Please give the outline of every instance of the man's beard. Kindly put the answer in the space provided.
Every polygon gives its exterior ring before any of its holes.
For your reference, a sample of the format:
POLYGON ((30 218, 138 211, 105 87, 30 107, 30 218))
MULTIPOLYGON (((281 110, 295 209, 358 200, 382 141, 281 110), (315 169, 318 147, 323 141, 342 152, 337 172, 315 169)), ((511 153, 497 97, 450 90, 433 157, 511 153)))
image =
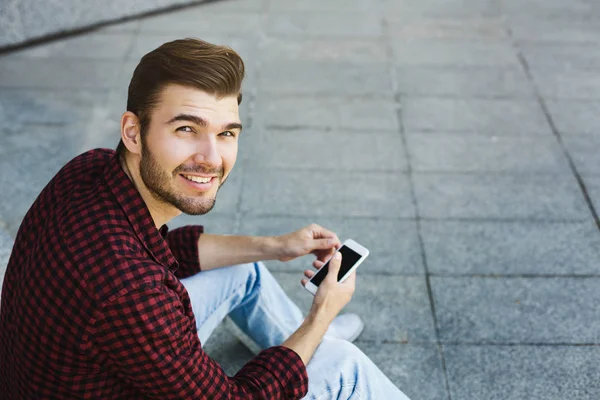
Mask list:
POLYGON ((176 176, 180 173, 202 173, 206 174, 217 175, 220 184, 219 189, 224 183, 223 177, 224 173, 223 168, 211 169, 202 166, 194 167, 186 167, 182 165, 176 168, 171 178, 156 160, 145 144, 142 142, 142 156, 140 162, 140 173, 142 180, 153 196, 160 201, 167 203, 175 207, 185 214, 192 215, 202 215, 207 213, 212 210, 216 202, 216 194, 212 197, 208 198, 202 195, 194 196, 186 196, 181 193, 177 193, 171 184, 176 176))

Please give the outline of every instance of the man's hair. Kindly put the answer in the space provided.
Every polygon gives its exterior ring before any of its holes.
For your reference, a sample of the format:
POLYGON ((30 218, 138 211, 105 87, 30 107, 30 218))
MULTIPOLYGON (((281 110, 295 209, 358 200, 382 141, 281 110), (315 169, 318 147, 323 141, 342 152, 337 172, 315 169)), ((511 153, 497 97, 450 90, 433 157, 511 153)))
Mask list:
MULTIPOLYGON (((175 84, 198 89, 219 97, 237 95, 238 104, 242 102, 241 86, 245 71, 243 60, 235 51, 226 46, 215 45, 198 39, 187 38, 166 43, 142 57, 133 74, 128 90, 127 110, 135 114, 139 118, 141 137, 145 135, 149 125, 151 112, 158 102, 162 91, 168 84, 175 84)), ((121 139, 117 148, 117 153, 122 159, 127 150, 121 139)))

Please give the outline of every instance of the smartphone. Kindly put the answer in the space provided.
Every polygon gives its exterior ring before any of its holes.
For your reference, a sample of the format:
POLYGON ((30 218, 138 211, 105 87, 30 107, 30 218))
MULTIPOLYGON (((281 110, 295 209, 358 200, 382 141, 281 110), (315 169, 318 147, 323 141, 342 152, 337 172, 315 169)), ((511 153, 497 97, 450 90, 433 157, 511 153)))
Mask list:
MULTIPOLYGON (((341 264, 338 276, 338 282, 343 282, 366 258, 369 254, 369 250, 351 239, 347 239, 338 250, 342 256, 341 264)), ((314 295, 328 272, 329 259, 306 284, 305 288, 314 295)))

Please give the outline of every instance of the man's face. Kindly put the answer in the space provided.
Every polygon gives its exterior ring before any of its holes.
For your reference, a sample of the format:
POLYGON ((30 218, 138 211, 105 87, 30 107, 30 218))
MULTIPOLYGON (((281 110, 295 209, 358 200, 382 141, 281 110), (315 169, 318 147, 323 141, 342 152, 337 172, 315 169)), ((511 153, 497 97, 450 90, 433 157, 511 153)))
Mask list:
POLYGON ((149 125, 142 141, 142 153, 140 161, 140 174, 143 181, 154 197, 160 201, 172 205, 184 213, 192 215, 205 214, 213 208, 219 188, 224 183, 236 161, 239 136, 241 129, 236 95, 219 98, 200 90, 176 85, 168 85, 161 94, 160 101, 152 111, 149 125))

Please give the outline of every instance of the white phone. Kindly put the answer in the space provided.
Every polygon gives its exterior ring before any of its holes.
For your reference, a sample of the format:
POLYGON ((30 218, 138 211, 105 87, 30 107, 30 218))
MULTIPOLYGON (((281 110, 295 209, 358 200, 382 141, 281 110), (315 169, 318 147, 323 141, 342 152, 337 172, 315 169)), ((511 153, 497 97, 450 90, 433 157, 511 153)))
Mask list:
MULTIPOLYGON (((342 259, 338 277, 338 282, 343 282, 366 258, 369 254, 369 250, 351 239, 347 239, 338 250, 342 254, 342 259)), ((319 286, 327 274, 330 258, 305 285, 305 288, 314 295, 316 292, 319 286)))

